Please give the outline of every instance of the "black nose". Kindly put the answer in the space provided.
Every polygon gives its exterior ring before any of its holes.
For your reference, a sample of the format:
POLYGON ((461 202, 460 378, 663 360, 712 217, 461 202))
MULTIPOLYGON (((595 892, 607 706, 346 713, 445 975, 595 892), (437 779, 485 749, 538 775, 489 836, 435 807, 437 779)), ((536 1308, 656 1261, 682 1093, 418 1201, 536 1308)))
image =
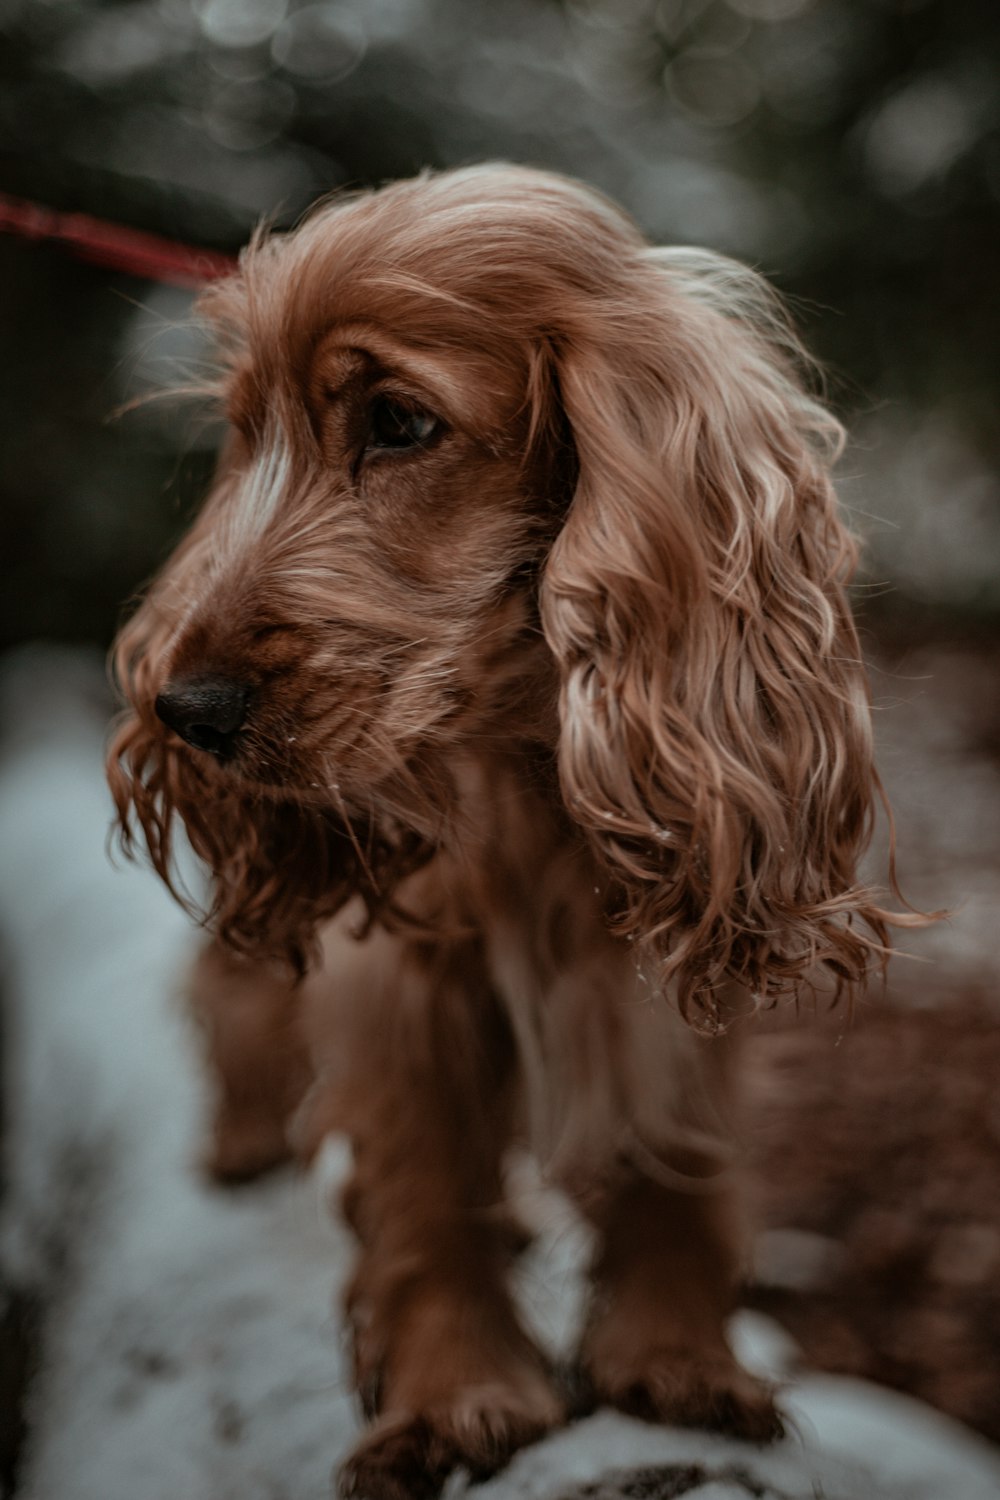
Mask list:
POLYGON ((164 723, 195 748, 209 752, 224 760, 232 755, 238 731, 245 720, 249 691, 244 684, 223 679, 189 679, 170 683, 155 699, 155 711, 164 723))

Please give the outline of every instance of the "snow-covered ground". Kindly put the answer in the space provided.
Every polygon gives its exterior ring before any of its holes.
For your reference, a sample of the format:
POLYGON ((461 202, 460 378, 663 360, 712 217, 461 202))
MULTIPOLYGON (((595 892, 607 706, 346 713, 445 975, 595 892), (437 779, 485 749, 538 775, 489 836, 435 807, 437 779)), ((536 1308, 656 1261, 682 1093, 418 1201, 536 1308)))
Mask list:
MULTIPOLYGON (((0 686, 0 935, 5 955, 8 1191, 0 1235, 0 1283, 38 1293, 45 1310, 41 1368, 28 1396, 29 1435, 17 1497, 30 1500, 324 1500, 334 1465, 353 1441, 359 1425, 335 1310, 337 1289, 351 1261, 350 1238, 325 1207, 344 1153, 332 1141, 311 1177, 284 1175, 233 1194, 209 1188, 196 1174, 202 1083, 176 990, 192 940, 190 925, 147 870, 112 867, 105 850, 110 809, 102 777, 103 704, 100 664, 75 654, 32 649, 8 660, 0 686)), ((1000 1456, 978 1438, 913 1401, 851 1381, 795 1371, 794 1350, 775 1327, 748 1313, 737 1319, 732 1333, 744 1358, 789 1379, 781 1404, 790 1418, 788 1439, 764 1452, 704 1434, 650 1427, 604 1411, 520 1454, 506 1471, 476 1490, 483 1500, 556 1500, 587 1484, 596 1496, 692 1494, 703 1500, 995 1500, 1000 1491, 1000 1456)), ((556 1207, 520 1274, 526 1306, 551 1340, 567 1336, 579 1304, 580 1237, 556 1207)))

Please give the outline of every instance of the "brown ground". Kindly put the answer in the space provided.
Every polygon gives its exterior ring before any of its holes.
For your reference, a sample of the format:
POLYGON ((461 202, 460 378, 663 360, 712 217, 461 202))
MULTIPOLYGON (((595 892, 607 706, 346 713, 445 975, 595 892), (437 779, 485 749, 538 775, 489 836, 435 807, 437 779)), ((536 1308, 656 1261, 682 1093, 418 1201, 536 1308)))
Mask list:
POLYGON ((847 1030, 842 1017, 792 1022, 753 1039, 749 1056, 758 1223, 763 1227, 752 1303, 777 1317, 799 1342, 808 1365, 860 1376, 911 1393, 1000 1441, 1000 1033, 995 1010, 972 997, 946 1010, 866 1009, 847 1030))
POLYGON ((898 822, 901 880, 908 897, 926 909, 948 907, 954 915, 901 945, 918 958, 892 961, 888 999, 872 998, 847 1014, 768 1016, 748 1044, 750 1122, 760 1240, 753 1303, 777 1316, 801 1344, 807 1364, 863 1376, 914 1394, 1000 1441, 1000 974, 996 938, 1000 917, 1000 651, 992 642, 884 653, 873 663, 879 757, 898 822))

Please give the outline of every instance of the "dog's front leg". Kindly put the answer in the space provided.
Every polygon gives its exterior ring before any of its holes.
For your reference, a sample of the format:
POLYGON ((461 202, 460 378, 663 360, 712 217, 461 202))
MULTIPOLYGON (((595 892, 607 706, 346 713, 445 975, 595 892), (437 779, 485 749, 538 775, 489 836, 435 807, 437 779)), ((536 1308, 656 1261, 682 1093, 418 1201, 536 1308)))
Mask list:
POLYGON ((291 978, 263 962, 243 959, 212 940, 201 949, 191 972, 188 988, 189 1005, 203 1036, 212 1093, 209 1134, 203 1157, 204 1169, 218 1182, 244 1182, 285 1161, 292 1154, 287 1128, 308 1087, 311 1071, 301 1027, 299 995, 291 978))
POLYGON ((783 1430, 769 1388, 738 1365, 726 1342, 724 1324, 734 1305, 738 1263, 731 1189, 695 1177, 707 1164, 680 1160, 678 1166, 691 1173, 690 1190, 675 1189, 630 1170, 594 1216, 599 1236, 590 1315, 582 1349, 582 1362, 596 1398, 648 1420, 714 1428, 752 1441, 765 1442, 780 1436, 783 1430))
POLYGON ((346 1027, 338 1028, 338 1113, 354 1144, 355 1173, 344 1194, 344 1209, 360 1240, 360 1258, 345 1301, 354 1340, 356 1377, 366 1410, 375 1420, 341 1473, 341 1493, 379 1500, 434 1494, 452 1468, 462 1466, 481 1476, 500 1467, 513 1450, 540 1435, 562 1416, 541 1357, 518 1322, 505 1282, 512 1237, 502 1207, 500 1157, 508 1136, 512 1056, 510 1036, 473 942, 434 952, 375 933, 363 947, 369 950, 368 990, 351 1005, 346 1027))

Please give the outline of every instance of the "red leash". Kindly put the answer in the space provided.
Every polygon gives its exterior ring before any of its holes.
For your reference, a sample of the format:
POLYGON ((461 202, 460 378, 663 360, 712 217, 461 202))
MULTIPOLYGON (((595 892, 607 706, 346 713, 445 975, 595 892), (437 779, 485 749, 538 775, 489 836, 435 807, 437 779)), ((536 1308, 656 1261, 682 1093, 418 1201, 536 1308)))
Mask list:
POLYGON ((6 231, 30 240, 51 241, 65 245, 76 255, 90 262, 158 282, 188 288, 197 288, 236 270, 236 257, 219 252, 200 248, 79 213, 62 213, 27 201, 0 194, 0 232, 6 231))

